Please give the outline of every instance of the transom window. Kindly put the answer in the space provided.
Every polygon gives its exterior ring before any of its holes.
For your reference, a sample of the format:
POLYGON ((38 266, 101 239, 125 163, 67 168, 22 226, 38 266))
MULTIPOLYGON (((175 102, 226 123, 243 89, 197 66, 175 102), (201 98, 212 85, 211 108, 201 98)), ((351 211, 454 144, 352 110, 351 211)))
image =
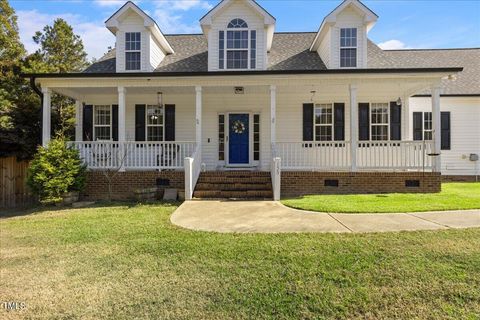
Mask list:
POLYGON ((333 137, 333 104, 329 103, 330 104, 316 104, 314 112, 315 112, 314 117, 315 137, 315 141, 331 141, 333 137))
POLYGON ((423 125, 424 131, 424 140, 432 140, 433 136, 432 116, 432 112, 425 112, 423 113, 424 119, 424 127, 423 125))
POLYGON ((112 136, 111 128, 112 114, 111 105, 94 105, 94 140, 98 141, 105 140, 111 140, 112 136))
POLYGON ((125 35, 125 66, 126 70, 141 70, 141 32, 126 32, 125 35))
POLYGON ((389 110, 388 103, 372 103, 370 108, 371 112, 371 140, 375 141, 380 140, 388 140, 389 134, 388 136, 389 128, 389 110))
POLYGON ((164 111, 163 107, 156 105, 147 105, 146 116, 146 133, 147 141, 164 141, 164 111))
POLYGON ((248 27, 247 23, 243 20, 238 18, 231 20, 227 27, 228 28, 248 28, 248 27))
POLYGON ((236 18, 232 20, 228 25, 226 31, 222 30, 219 31, 219 69, 256 69, 256 30, 248 30, 248 25, 244 20, 236 18))
POLYGON ((352 68, 357 67, 357 28, 340 28, 340 67, 352 68))

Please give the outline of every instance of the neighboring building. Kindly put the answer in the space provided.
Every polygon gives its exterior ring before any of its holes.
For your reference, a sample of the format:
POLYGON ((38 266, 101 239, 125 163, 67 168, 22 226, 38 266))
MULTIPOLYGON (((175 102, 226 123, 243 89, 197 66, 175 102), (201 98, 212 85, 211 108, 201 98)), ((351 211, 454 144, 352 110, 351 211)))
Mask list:
POLYGON ((479 175, 479 164, 470 154, 480 154, 480 79, 479 72, 480 50, 383 51, 367 38, 378 16, 358 0, 345 0, 322 21, 318 32, 275 33, 276 20, 253 0, 223 0, 199 20, 203 34, 185 35, 163 35, 154 20, 129 1, 106 21, 106 26, 116 37, 116 47, 82 73, 29 75, 43 91, 43 144, 50 139, 50 96, 53 91, 77 100, 77 121, 75 146, 91 169, 86 196, 100 198, 106 194, 105 180, 98 170, 121 169, 115 183, 116 197, 130 197, 134 188, 158 185, 185 188, 186 197, 280 197, 307 193, 368 192, 434 192, 440 189, 440 170, 449 175, 479 175))

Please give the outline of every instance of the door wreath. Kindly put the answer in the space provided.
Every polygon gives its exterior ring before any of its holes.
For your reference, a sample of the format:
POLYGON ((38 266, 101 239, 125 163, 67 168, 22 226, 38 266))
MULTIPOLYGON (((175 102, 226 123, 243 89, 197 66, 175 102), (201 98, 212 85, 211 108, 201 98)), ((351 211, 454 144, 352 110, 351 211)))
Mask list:
POLYGON ((245 130, 245 125, 242 121, 238 120, 237 120, 233 122, 232 129, 236 134, 242 134, 245 130))

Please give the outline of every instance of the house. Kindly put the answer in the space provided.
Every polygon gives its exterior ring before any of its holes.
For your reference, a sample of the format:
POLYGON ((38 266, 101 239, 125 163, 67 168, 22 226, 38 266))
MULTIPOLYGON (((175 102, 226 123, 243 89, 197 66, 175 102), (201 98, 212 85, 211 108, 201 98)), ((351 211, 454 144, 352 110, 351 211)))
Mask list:
POLYGON ((479 174, 479 162, 473 159, 480 153, 479 50, 383 51, 367 37, 379 17, 358 0, 345 0, 321 21, 317 32, 275 32, 276 19, 253 0, 224 0, 200 18, 201 34, 164 35, 153 19, 132 2, 127 2, 105 22, 106 26, 116 37, 116 47, 82 73, 27 75, 36 89, 40 86, 43 97, 43 144, 50 140, 51 93, 55 92, 76 99, 76 136, 73 144, 89 167, 86 197, 104 198, 107 187, 101 171, 109 169, 120 170, 115 179, 115 196, 120 199, 130 196, 134 188, 155 186, 185 189, 186 198, 231 197, 278 198, 309 193, 436 192, 440 191, 441 171, 451 175, 473 176, 479 174))

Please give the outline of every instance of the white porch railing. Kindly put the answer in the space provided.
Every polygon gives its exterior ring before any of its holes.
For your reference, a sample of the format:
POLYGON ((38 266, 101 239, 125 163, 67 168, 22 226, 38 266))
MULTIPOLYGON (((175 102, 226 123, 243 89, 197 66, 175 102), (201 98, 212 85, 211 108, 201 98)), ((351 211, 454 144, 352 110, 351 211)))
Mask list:
POLYGON ((319 169, 324 170, 348 170, 350 166, 350 142, 344 141, 337 141, 333 142, 276 142, 276 156, 281 158, 282 165, 282 169, 303 170, 319 169))
POLYGON ((130 141, 122 143, 111 141, 97 141, 93 142, 69 142, 73 147, 79 150, 80 156, 90 169, 113 169, 121 167, 125 169, 183 169, 184 165, 184 158, 192 155, 195 146, 195 142, 182 142, 178 141, 172 142, 142 142, 130 141))
POLYGON ((193 197, 193 193, 201 171, 201 164, 202 160, 201 151, 201 147, 197 147, 195 151, 191 157, 187 157, 184 159, 185 175, 185 200, 191 200, 193 197))
MULTIPOLYGON (((370 141, 358 143, 356 159, 357 169, 362 170, 431 170, 433 167, 433 158, 427 154, 432 153, 433 147, 433 143, 429 141, 370 141)), ((351 167, 351 143, 348 141, 331 141, 327 142, 276 142, 276 156, 281 158, 282 168, 289 170, 310 170, 333 171, 348 171, 351 167)))

